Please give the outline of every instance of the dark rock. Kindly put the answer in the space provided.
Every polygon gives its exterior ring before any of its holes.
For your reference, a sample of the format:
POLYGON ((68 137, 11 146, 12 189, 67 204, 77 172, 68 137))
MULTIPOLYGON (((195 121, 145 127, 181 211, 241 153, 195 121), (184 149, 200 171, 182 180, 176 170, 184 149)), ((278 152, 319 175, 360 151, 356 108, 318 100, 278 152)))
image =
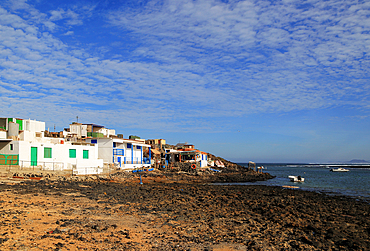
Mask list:
POLYGON ((9 240, 9 238, 0 238, 0 244, 1 244, 9 240))

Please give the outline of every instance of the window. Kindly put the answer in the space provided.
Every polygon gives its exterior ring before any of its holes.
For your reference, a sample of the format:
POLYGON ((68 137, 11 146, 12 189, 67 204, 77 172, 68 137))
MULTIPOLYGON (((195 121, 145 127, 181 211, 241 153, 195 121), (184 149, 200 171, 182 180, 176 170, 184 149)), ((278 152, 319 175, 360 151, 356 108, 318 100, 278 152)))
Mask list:
POLYGON ((130 149, 132 148, 132 144, 131 143, 127 143, 127 148, 130 149))
POLYGON ((137 149, 139 149, 140 151, 141 148, 142 147, 137 145, 137 149))
POLYGON ((69 149, 69 158, 76 158, 76 149, 69 149))
POLYGON ((116 148, 117 147, 117 143, 115 142, 113 142, 113 147, 116 148))
POLYGON ((124 149, 113 149, 113 155, 120 155, 124 156, 124 149))
POLYGON ((93 144, 97 144, 97 140, 96 139, 92 139, 91 142, 93 144))
POLYGON ((10 144, 10 149, 11 151, 14 150, 14 145, 12 144, 10 144))
POLYGON ((52 158, 52 148, 46 148, 45 146, 44 151, 44 158, 52 158))
POLYGON ((83 150, 83 159, 89 159, 89 150, 83 150))

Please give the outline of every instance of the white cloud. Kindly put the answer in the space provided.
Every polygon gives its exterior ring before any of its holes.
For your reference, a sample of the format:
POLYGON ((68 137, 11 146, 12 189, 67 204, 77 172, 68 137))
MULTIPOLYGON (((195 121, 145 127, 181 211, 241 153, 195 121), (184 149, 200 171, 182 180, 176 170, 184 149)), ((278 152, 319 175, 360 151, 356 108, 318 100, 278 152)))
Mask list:
MULTIPOLYGON (((301 10, 296 2, 278 2, 273 5, 267 1, 238 1, 227 3, 214 0, 200 1, 177 1, 149 1, 147 7, 142 9, 127 8, 109 13, 108 21, 140 45, 126 57, 116 53, 115 59, 105 58, 86 50, 78 44, 67 44, 50 33, 58 29, 67 30, 63 35, 76 35, 68 26, 83 25, 84 18, 89 17, 96 6, 78 10, 74 7, 53 10, 47 15, 22 2, 13 8, 28 8, 33 14, 30 20, 0 8, 0 73, 1 87, 7 89, 6 96, 12 103, 12 113, 21 105, 21 97, 37 97, 38 99, 27 98, 27 105, 47 104, 51 117, 66 109, 76 112, 85 117, 92 116, 101 121, 109 117, 123 117, 145 128, 149 122, 152 126, 184 129, 199 122, 201 128, 209 126, 218 127, 212 123, 212 118, 243 116, 259 112, 283 112, 319 108, 347 104, 343 99, 349 93, 364 97, 370 93, 362 88, 368 81, 369 26, 369 6, 353 3, 343 7, 332 1, 325 5, 318 1, 311 1, 311 5, 301 10), (210 121, 200 123, 205 116, 210 121), (359 79, 355 83, 352 78, 359 79)), ((115 49, 125 46, 124 41, 116 42, 107 41, 107 49, 113 43, 115 49)), ((363 103, 352 100, 351 105, 363 106, 363 103)), ((71 116, 74 112, 67 112, 65 116, 71 116)), ((42 109, 34 109, 35 114, 42 109)))
POLYGON ((83 22, 80 16, 75 11, 71 10, 67 10, 59 9, 60 10, 55 10, 51 11, 51 15, 50 20, 53 21, 57 21, 65 19, 67 20, 66 23, 68 25, 79 25, 83 24, 83 22))
POLYGON ((63 35, 68 36, 73 35, 75 33, 73 31, 69 31, 67 32, 63 35))
POLYGON ((26 2, 28 1, 26 0, 9 0, 4 2, 7 2, 10 6, 10 8, 14 10, 25 9, 29 8, 29 6, 26 2))
POLYGON ((50 20, 52 21, 59 20, 66 18, 64 17, 65 15, 65 11, 63 10, 53 10, 50 12, 51 14, 50 20))

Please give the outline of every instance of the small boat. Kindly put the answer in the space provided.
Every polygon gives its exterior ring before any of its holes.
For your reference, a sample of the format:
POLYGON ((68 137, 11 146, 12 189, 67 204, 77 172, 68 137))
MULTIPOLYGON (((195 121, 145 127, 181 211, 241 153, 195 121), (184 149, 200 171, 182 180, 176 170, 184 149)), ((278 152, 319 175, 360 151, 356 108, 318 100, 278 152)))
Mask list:
POLYGON ((41 177, 29 177, 29 179, 34 180, 41 180, 43 178, 41 177))
POLYGON ((300 176, 289 176, 287 177, 291 180, 289 181, 296 182, 304 182, 304 178, 300 176))
POLYGON ((336 168, 338 169, 333 168, 331 169, 330 170, 330 171, 335 172, 347 172, 350 170, 343 168, 336 168))

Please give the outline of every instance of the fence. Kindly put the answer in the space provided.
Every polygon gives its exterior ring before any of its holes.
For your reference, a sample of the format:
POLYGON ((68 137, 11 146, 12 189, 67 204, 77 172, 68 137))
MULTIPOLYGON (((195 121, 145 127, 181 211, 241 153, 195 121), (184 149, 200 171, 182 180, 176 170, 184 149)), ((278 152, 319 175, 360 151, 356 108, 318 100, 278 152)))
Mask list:
POLYGON ((151 163, 149 158, 145 158, 145 156, 143 159, 139 158, 136 157, 132 159, 133 158, 126 158, 125 156, 124 163, 125 164, 149 164, 151 163))
POLYGON ((0 165, 18 165, 19 163, 19 155, 12 155, 4 154, 0 154, 0 165))
POLYGON ((108 174, 112 171, 110 170, 115 170, 113 169, 108 168, 92 167, 85 167, 83 168, 73 169, 73 175, 84 175, 101 174, 108 174))
POLYGON ((31 161, 19 161, 19 165, 0 165, 0 173, 9 172, 18 172, 22 173, 27 172, 35 173, 46 172, 48 173, 53 172, 61 174, 84 175, 108 174, 110 174, 118 169, 112 166, 96 167, 76 167, 76 165, 65 164, 62 162, 42 162, 38 161, 38 166, 31 166, 31 161))
POLYGON ((47 171, 45 170, 54 171, 63 171, 64 169, 64 163, 62 162, 42 162, 38 161, 37 163, 37 167, 36 165, 31 165, 34 163, 31 161, 16 160, 18 161, 18 164, 17 165, 13 164, 2 165, 4 168, 5 166, 7 170, 34 170, 32 171, 38 170, 47 171))
MULTIPOLYGON (((13 171, 55 171, 55 172, 59 171, 70 172, 74 175, 81 175, 104 174, 109 174, 121 168, 119 164, 112 165, 106 164, 102 167, 81 167, 75 164, 60 162, 47 162, 37 161, 37 165, 32 161, 18 160, 18 155, 17 158, 8 158, 4 160, 0 166, 0 170, 13 171)), ((125 165, 126 164, 150 164, 150 158, 143 158, 143 160, 134 157, 134 161, 126 161, 125 165)))

